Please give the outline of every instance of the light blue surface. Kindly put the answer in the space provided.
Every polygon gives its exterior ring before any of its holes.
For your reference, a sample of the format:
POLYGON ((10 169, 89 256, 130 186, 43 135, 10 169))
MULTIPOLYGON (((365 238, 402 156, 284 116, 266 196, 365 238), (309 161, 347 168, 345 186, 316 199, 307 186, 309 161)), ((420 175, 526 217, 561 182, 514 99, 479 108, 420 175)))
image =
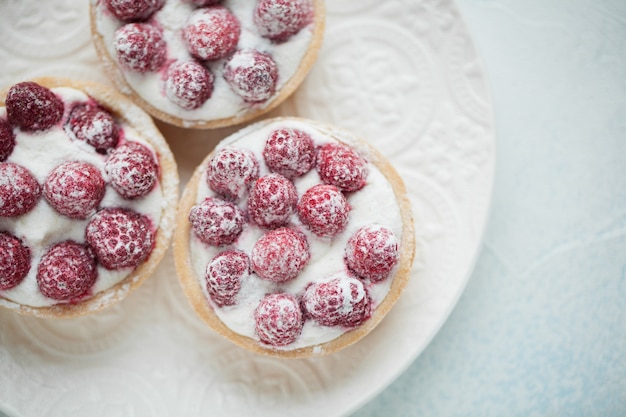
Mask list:
POLYGON ((493 97, 498 137, 497 169, 492 210, 478 263, 464 294, 446 324, 425 351, 394 384, 353 414, 359 416, 626 416, 626 0, 456 0, 483 60, 493 97))

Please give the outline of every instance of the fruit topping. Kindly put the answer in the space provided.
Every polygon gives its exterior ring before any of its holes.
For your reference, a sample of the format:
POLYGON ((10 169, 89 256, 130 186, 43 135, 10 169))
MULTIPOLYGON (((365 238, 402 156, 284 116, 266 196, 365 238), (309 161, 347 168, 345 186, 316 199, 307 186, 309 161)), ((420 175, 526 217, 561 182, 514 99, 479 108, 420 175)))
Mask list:
POLYGON ((166 56, 166 43, 160 30, 151 24, 143 23, 130 23, 123 26, 116 31, 114 37, 114 47, 119 63, 124 69, 142 73, 156 70, 165 62, 166 56))
POLYGON ((106 268, 112 270, 120 269, 129 267, 134 268, 148 258, 155 244, 155 235, 152 228, 152 224, 148 217, 128 209, 118 208, 107 208, 98 212, 88 224, 85 231, 88 244, 94 249, 98 261, 106 268))
POLYGON ((11 154, 15 145, 15 137, 12 126, 10 124, 7 119, 0 119, 0 162, 5 161, 11 154))
POLYGON ((49 89, 34 82, 27 81, 13 85, 9 90, 6 99, 6 107, 8 119, 11 124, 20 128, 26 131, 36 131, 48 129, 60 121, 63 115, 64 108, 63 101, 53 92, 49 89))
POLYGON ((314 233, 320 237, 327 238, 331 238, 343 231, 348 222, 349 218, 350 207, 345 197, 339 189, 333 185, 321 184, 317 184, 306 191, 301 197, 297 205, 297 209, 300 220, 314 233))
POLYGON ((321 178, 324 183, 334 185, 338 187, 343 191, 349 192, 356 191, 362 188, 366 184, 367 170, 366 161, 355 151, 351 148, 345 145, 336 143, 328 143, 321 147, 318 152, 317 159, 317 170, 321 178))
POLYGON ((261 227, 274 228, 285 225, 288 222, 291 215, 295 210, 298 198, 296 189, 293 182, 279 174, 274 173, 270 173, 258 179, 250 191, 248 202, 248 213, 251 220, 261 227))
POLYGON ((259 164, 255 156, 251 151, 230 147, 225 147, 217 152, 213 158, 209 161, 207 169, 207 183, 212 190, 223 197, 228 200, 235 201, 239 200, 247 192, 257 179, 259 174, 259 164))
POLYGON ((262 278, 274 282, 285 282, 295 278, 304 268, 310 259, 309 246, 305 236, 301 232, 290 228, 282 227, 268 232, 257 241, 252 249, 251 258, 253 270, 262 278))
POLYGON ((165 91, 168 99, 182 108, 188 110, 196 109, 203 105, 205 101, 211 97, 213 91, 214 77, 211 72, 198 62, 189 60, 191 61, 179 61, 171 65, 168 70, 165 85, 165 91))
POLYGON ((314 166, 316 157, 314 144, 312 138, 306 133, 300 130, 291 128, 281 128, 273 131, 266 142, 263 152, 264 160, 271 171, 278 173, 288 178, 294 178, 305 174, 314 166))
POLYGON ((285 346, 294 342, 302 332, 303 322, 303 316, 297 300, 293 295, 286 293, 276 293, 267 295, 263 298, 255 310, 254 315, 256 330, 261 342, 273 346, 285 346))
POLYGON ((88 162, 70 161, 59 165, 49 173, 44 183, 43 192, 45 198, 52 207, 61 214, 71 218, 84 219, 94 214, 105 193, 106 184, 99 170, 88 162))
POLYGON ((254 13, 254 21, 261 35, 272 40, 281 42, 286 40, 297 33, 303 28, 313 21, 314 13, 313 5, 311 0, 258 0, 254 13))
POLYGON ((203 60, 214 60, 226 57, 235 51, 241 32, 241 27, 239 21, 229 10, 222 6, 214 6, 210 7, 197 9, 190 14, 183 30, 183 36, 190 53, 197 58, 203 60))
POLYGON ((278 77, 278 68, 276 63, 269 55, 253 50, 238 50, 226 63, 224 69, 224 77, 234 92, 248 102, 255 103, 266 101, 275 94, 278 77))
POLYGON ((37 203, 41 195, 41 187, 32 174, 25 168, 17 164, 6 162, 0 163, 0 217, 14 217, 22 215, 31 210, 37 203))
POLYGON ((379 225, 369 225, 361 228, 349 239, 345 251, 345 260, 348 268, 360 277, 376 282, 384 280, 399 260, 399 247, 398 242, 393 232, 389 228, 379 225))
POLYGON ((57 300, 72 300, 88 292, 97 279, 96 261, 92 251, 87 246, 71 241, 66 241, 53 245, 43 256, 38 267, 36 279, 41 293, 47 297, 57 300))
POLYGON ((248 277, 251 271, 249 257, 244 252, 232 250, 228 250, 220 253, 211 260, 207 266, 205 276, 208 292, 212 300, 219 306, 234 305, 236 302, 236 297, 241 288, 242 281, 248 277))
POLYGON ((125 22, 142 21, 147 20, 151 15, 162 7, 165 1, 163 0, 105 0, 105 3, 110 12, 114 14, 119 19, 125 22))
POLYGON ((13 235, 7 232, 0 232, 0 290, 7 290, 16 286, 25 278, 29 271, 31 266, 31 253, 29 248, 24 245, 22 241, 13 235))
POLYGON ((189 214, 189 219, 194 232, 200 240, 210 245, 217 246, 229 245, 235 241, 243 229, 244 219, 244 214, 235 204, 217 198, 207 197, 204 201, 192 207, 189 214))
POLYGON ((106 161, 104 169, 112 187, 125 199, 134 199, 147 195, 155 186, 158 181, 159 175, 159 167, 151 151, 145 146, 137 142, 127 142, 113 150, 106 161))
POLYGON ((117 145, 119 138, 119 131, 116 123, 112 115, 106 110, 100 106, 88 104, 79 104, 73 108, 66 123, 66 130, 70 133, 70 137, 87 143, 96 149, 99 153, 105 153, 110 149, 117 145))
POLYGON ((366 289, 359 279, 339 273, 328 280, 320 282, 308 283, 302 298, 302 304, 306 316, 310 317, 323 326, 331 326, 354 327, 360 325, 371 316, 370 298, 366 289))

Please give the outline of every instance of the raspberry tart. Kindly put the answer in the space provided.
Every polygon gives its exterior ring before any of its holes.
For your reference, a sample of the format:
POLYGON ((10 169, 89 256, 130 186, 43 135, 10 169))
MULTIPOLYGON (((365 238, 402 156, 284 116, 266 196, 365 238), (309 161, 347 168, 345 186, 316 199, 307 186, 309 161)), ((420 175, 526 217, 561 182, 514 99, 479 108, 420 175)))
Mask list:
POLYGON ((402 180, 386 159, 366 143, 336 128, 300 118, 275 118, 256 123, 222 140, 215 150, 197 167, 180 200, 174 242, 174 254, 180 282, 189 301, 198 314, 210 327, 236 344, 254 352, 283 357, 307 357, 335 352, 361 339, 379 323, 395 303, 407 282, 414 257, 415 240, 411 210, 402 180))
POLYGON ((246 122, 276 107, 297 88, 309 71, 317 56, 323 38, 325 15, 323 0, 91 0, 91 26, 95 47, 107 73, 121 91, 156 118, 178 126, 204 129, 221 127, 246 122))
POLYGON ((169 245, 174 224, 178 192, 178 176, 175 162, 167 144, 146 113, 117 92, 97 84, 54 78, 43 78, 16 84, 0 93, 0 305, 24 314, 57 318, 77 316, 95 312, 118 302, 153 273, 169 245))

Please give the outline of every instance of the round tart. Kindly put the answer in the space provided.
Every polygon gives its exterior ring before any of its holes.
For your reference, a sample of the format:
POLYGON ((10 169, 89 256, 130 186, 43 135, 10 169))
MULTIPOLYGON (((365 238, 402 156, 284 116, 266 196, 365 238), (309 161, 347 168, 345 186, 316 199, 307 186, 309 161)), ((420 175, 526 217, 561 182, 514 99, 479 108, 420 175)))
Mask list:
POLYGON ((123 299, 155 270, 169 245, 174 224, 178 192, 178 176, 174 159, 166 142, 147 114, 118 93, 98 84, 55 78, 42 78, 16 84, 0 93, 0 305, 18 312, 43 317, 71 317, 95 312, 123 299))
POLYGON ((236 344, 254 352, 285 357, 307 357, 335 352, 361 339, 379 323, 395 303, 408 280, 415 250, 412 213, 402 180, 384 157, 366 143, 347 133, 319 123, 299 118, 275 118, 256 123, 224 139, 196 169, 180 200, 174 242, 174 254, 180 282, 193 308, 210 327, 236 344))
POLYGON ((303 80, 316 58, 322 41, 325 15, 323 0, 91 0, 91 27, 96 49, 107 73, 122 92, 156 118, 181 127, 200 128, 214 128, 232 125, 248 121, 276 107, 294 91, 303 80))

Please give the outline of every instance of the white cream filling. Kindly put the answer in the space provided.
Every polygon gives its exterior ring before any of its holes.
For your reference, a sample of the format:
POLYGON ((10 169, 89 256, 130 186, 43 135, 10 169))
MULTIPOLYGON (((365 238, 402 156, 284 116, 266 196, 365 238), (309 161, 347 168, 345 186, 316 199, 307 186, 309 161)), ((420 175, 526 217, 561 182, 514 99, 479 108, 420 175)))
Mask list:
MULTIPOLYGON (((400 242, 402 235, 402 217, 392 187, 380 170, 370 163, 366 186, 357 192, 348 194, 348 202, 352 208, 346 229, 331 240, 318 238, 303 225, 295 212, 289 222, 304 232, 310 245, 310 260, 300 275, 293 280, 282 284, 276 284, 260 278, 254 273, 244 281, 235 306, 218 307, 210 301, 211 305, 219 318, 233 331, 242 335, 257 339, 255 332, 254 312, 260 300, 268 293, 282 291, 301 295, 307 283, 323 281, 332 274, 345 270, 344 251, 349 238, 361 227, 370 224, 380 224, 389 227, 400 242)), ((262 153, 266 140, 274 129, 285 127, 295 128, 307 132, 317 146, 336 140, 326 132, 304 122, 292 120, 279 120, 256 130, 259 125, 254 125, 221 142, 216 149, 230 145, 250 149, 255 155, 260 165, 260 176, 270 172, 265 164, 262 153)), ((312 320, 306 320, 302 333, 296 342, 278 349, 293 349, 316 345, 332 340, 346 332, 345 328, 321 326, 312 320)), ((210 300, 204 278, 206 266, 218 253, 232 247, 216 247, 202 243, 192 232, 190 246, 193 268, 207 299, 210 300)), ((250 255, 253 245, 266 231, 248 222, 234 246, 250 255)), ((391 279, 386 279, 379 283, 367 285, 374 308, 380 304, 388 292, 391 284, 391 279)), ((317 172, 315 168, 294 181, 299 197, 312 186, 321 182, 317 172)), ((199 183, 196 203, 210 196, 218 196, 208 187, 205 171, 199 183)), ((244 210, 247 206, 247 201, 245 196, 237 205, 244 210)), ((348 137, 340 137, 346 144, 355 143, 348 137)))

